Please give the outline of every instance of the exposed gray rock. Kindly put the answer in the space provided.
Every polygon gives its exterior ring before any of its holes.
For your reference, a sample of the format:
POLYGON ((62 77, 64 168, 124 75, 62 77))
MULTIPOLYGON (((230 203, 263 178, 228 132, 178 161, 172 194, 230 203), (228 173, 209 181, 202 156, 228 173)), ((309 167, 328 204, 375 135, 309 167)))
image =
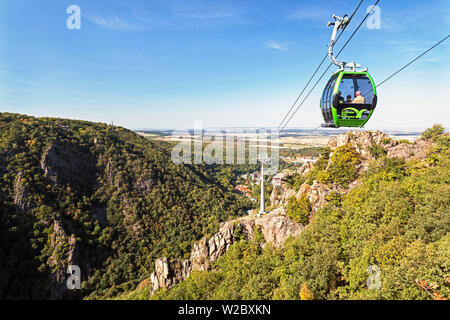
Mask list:
POLYGON ((404 143, 400 144, 388 149, 388 157, 394 157, 404 158, 407 160, 420 160, 426 158, 430 150, 434 147, 434 142, 420 138, 415 140, 413 144, 404 143))
POLYGON ((40 161, 41 168, 44 172, 44 176, 50 180, 53 184, 60 185, 68 184, 90 188, 95 184, 95 165, 93 157, 87 153, 77 152, 65 146, 58 144, 51 144, 44 152, 40 161))
POLYGON ((68 292, 66 284, 67 274, 66 272, 69 265, 79 265, 80 261, 79 256, 79 250, 75 234, 68 236, 61 223, 59 220, 53 220, 53 232, 50 238, 51 243, 51 247, 53 251, 47 262, 47 265, 54 270, 50 276, 52 284, 51 291, 51 295, 52 299, 62 299, 68 292))
POLYGON ((370 152, 371 147, 376 144, 384 148, 387 152, 388 157, 398 157, 406 159, 404 160, 419 159, 424 159, 427 155, 428 151, 434 146, 434 142, 420 138, 416 139, 413 143, 400 143, 381 131, 370 132, 372 131, 349 131, 349 132, 341 134, 337 137, 330 140, 329 145, 332 150, 340 146, 342 146, 348 143, 352 145, 359 153, 363 160, 367 160, 370 161, 375 159, 370 152))
POLYGON ((20 210, 25 212, 30 210, 34 207, 33 206, 27 199, 29 192, 24 183, 24 179, 22 170, 21 172, 20 170, 16 177, 14 183, 14 203, 20 210))
MULTIPOLYGON (((407 160, 417 159, 422 160, 426 158, 430 149, 434 146, 433 142, 420 138, 412 143, 400 143, 382 132, 378 131, 373 132, 367 131, 349 131, 331 139, 328 144, 331 152, 330 159, 337 148, 346 144, 351 144, 358 153, 361 160, 357 167, 359 175, 367 171, 371 162, 377 159, 371 153, 371 149, 375 144, 381 147, 385 150, 388 157, 398 157, 407 160)), ((328 201, 326 199, 332 190, 344 195, 361 184, 361 180, 358 178, 350 184, 348 188, 341 188, 337 186, 330 187, 325 184, 314 181, 312 185, 303 184, 298 192, 291 189, 287 183, 282 182, 280 187, 272 189, 271 202, 272 206, 285 205, 290 197, 294 197, 298 198, 304 196, 311 202, 313 213, 328 201)), ((287 180, 296 173, 304 176, 314 168, 314 163, 307 163, 295 172, 288 170, 284 172, 284 180, 287 180)), ((331 158, 328 164, 328 167, 331 163, 331 158)))
POLYGON ((327 202, 326 199, 332 190, 325 184, 314 181, 313 185, 311 186, 305 183, 302 186, 297 194, 297 198, 304 196, 310 201, 313 212, 317 211, 321 206, 327 202))
POLYGON ((281 248, 289 237, 296 237, 303 230, 303 226, 301 226, 290 219, 285 215, 284 208, 278 208, 272 212, 255 219, 254 222, 256 225, 260 226, 266 242, 272 244, 274 247, 281 248))
POLYGON ((155 270, 150 277, 150 290, 152 294, 159 288, 170 288, 171 286, 184 280, 190 275, 192 271, 205 271, 209 269, 214 262, 227 252, 230 247, 236 240, 235 232, 238 227, 242 234, 243 239, 250 240, 255 237, 254 230, 255 225, 259 226, 267 244, 270 243, 276 247, 282 247, 289 236, 295 236, 299 234, 303 227, 286 217, 283 209, 278 209, 270 213, 259 217, 246 217, 231 221, 226 222, 221 224, 219 231, 210 238, 203 238, 194 244, 190 259, 182 261, 181 263, 174 263, 174 269, 166 257, 155 260, 155 270))

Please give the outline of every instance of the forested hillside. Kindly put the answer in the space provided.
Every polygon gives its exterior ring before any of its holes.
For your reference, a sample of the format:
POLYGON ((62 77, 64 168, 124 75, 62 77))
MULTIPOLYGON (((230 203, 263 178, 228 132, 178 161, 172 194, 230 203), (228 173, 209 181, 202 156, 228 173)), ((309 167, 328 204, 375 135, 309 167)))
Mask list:
POLYGON ((214 233, 220 222, 242 214, 251 206, 248 200, 231 192, 201 166, 175 165, 170 158, 170 149, 167 144, 148 140, 128 130, 100 123, 47 118, 37 118, 16 114, 0 113, 0 275, 0 299, 29 298, 101 298, 110 297, 131 289, 153 271, 155 259, 161 256, 178 259, 188 256, 193 243, 204 235, 214 233), (82 291, 66 291, 67 264, 80 265, 82 277, 82 291))
MULTIPOLYGON (((450 138, 439 125, 424 132, 420 145, 432 145, 431 149, 415 150, 424 154, 420 159, 414 153, 406 154, 409 160, 399 157, 388 157, 384 144, 393 144, 389 138, 384 138, 382 143, 357 147, 361 149, 366 148, 369 158, 373 159, 366 168, 361 155, 352 144, 347 143, 331 152, 325 149, 313 170, 295 179, 306 190, 312 183, 332 187, 346 193, 330 192, 324 205, 314 212, 308 199, 303 196, 285 203, 288 216, 300 223, 307 225, 300 235, 287 241, 283 248, 275 248, 268 244, 262 247, 261 237, 248 241, 243 240, 233 244, 225 255, 218 259, 209 271, 194 271, 186 281, 169 288, 157 291, 154 296, 150 296, 148 288, 144 287, 122 297, 137 299, 405 299, 450 299, 450 138), (358 183, 352 190, 345 189, 355 178, 358 183)), ((408 150, 409 141, 400 141, 395 150, 408 150)))

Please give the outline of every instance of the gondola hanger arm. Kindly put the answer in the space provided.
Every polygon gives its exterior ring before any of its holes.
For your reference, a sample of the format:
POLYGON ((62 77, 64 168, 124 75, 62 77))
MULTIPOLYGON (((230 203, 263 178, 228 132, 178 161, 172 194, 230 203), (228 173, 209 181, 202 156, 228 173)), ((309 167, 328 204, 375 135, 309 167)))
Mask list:
POLYGON ((343 29, 347 26, 350 21, 347 15, 341 18, 341 17, 334 15, 331 17, 336 21, 332 22, 328 22, 328 26, 334 26, 330 42, 328 46, 329 48, 328 53, 332 63, 339 67, 339 71, 340 70, 344 71, 347 67, 348 68, 355 72, 357 68, 361 68, 361 65, 357 64, 353 61, 349 63, 342 61, 338 61, 334 56, 333 51, 336 40, 338 30, 343 29))

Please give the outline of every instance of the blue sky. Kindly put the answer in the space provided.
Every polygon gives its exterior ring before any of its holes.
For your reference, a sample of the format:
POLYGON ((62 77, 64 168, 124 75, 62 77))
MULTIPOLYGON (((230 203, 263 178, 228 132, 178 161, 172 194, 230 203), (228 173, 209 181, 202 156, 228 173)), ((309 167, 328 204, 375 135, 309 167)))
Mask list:
MULTIPOLYGON (((247 0, 241 1, 107 0, 1 0, 0 5, 0 110, 40 116, 62 117, 114 123, 130 128, 179 128, 192 127, 194 121, 202 121, 205 127, 226 126, 277 126, 325 53, 332 29, 325 26, 333 13, 340 15, 351 13, 359 1, 303 1, 247 0), (66 8, 73 3, 81 8, 81 30, 67 30, 66 25, 66 8)), ((450 2, 443 0, 403 0, 393 1, 381 0, 381 30, 370 30, 364 25, 341 55, 346 60, 355 60, 368 68, 377 83, 448 34, 450 29, 450 2)), ((379 89, 379 105, 367 128, 426 128, 437 122, 450 126, 449 94, 450 90, 450 39, 379 89)), ((325 78, 288 126, 315 127, 321 123, 321 114, 318 105, 325 78)), ((340 41, 341 46, 363 17, 373 1, 366 1, 340 41)))

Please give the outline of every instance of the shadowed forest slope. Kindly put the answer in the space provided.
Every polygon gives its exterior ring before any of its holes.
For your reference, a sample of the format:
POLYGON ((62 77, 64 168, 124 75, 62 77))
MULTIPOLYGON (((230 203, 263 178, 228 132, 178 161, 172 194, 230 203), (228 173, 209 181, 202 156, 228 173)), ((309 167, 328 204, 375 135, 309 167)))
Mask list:
POLYGON ((192 244, 206 234, 212 234, 217 230, 220 222, 243 214, 250 206, 249 201, 231 192, 202 166, 174 165, 170 158, 170 147, 167 143, 150 141, 129 130, 100 123, 48 118, 36 118, 23 115, 0 113, 0 275, 0 299, 26 298, 96 298, 112 296, 134 288, 139 281, 149 276, 154 269, 154 260, 163 255, 175 260, 183 258, 190 252, 192 244), (80 265, 82 277, 82 291, 66 291, 67 265, 80 265))

